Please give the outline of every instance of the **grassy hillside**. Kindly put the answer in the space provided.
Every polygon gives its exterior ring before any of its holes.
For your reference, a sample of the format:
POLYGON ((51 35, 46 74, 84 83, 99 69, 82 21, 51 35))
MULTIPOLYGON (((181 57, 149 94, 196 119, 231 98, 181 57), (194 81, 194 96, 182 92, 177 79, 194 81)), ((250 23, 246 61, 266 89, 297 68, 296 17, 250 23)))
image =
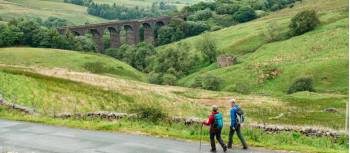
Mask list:
MULTIPOLYGON (((237 25, 214 32, 210 32, 210 37, 214 39, 217 43, 220 53, 230 54, 238 57, 239 64, 224 68, 219 68, 214 64, 182 79, 178 83, 185 86, 190 86, 196 77, 206 73, 213 74, 223 80, 221 89, 226 90, 234 90, 243 84, 253 92, 271 92, 278 93, 285 92, 290 84, 297 78, 303 76, 309 76, 313 78, 318 91, 325 92, 331 91, 332 92, 347 93, 348 69, 348 11, 347 13, 348 2, 343 0, 328 1, 326 0, 306 0, 301 3, 299 2, 292 8, 288 8, 272 13, 269 15, 251 22, 237 25), (298 12, 306 9, 316 9, 319 15, 322 25, 315 30, 300 36, 291 38, 287 40, 270 43, 267 42, 264 35, 266 28, 269 24, 274 24, 281 33, 285 33, 288 28, 288 24, 291 18, 298 12), (277 69, 282 72, 276 79, 270 80, 265 80, 260 76, 264 75, 263 69, 277 69)), ((188 46, 194 46, 201 36, 198 36, 179 41, 190 45, 188 46)), ((159 50, 168 47, 172 47, 174 44, 158 47, 159 50)), ((192 47, 190 52, 198 52, 195 47, 192 47)))
POLYGON ((0 64, 33 67, 62 68, 74 71, 100 73, 117 77, 125 78, 133 80, 145 80, 144 74, 143 74, 130 66, 113 58, 99 54, 87 53, 55 49, 33 48, 0 48, 0 64), (89 63, 101 63, 103 69, 100 67, 89 67, 89 63))
POLYGON ((46 19, 51 16, 67 19, 68 21, 78 25, 86 23, 86 22, 93 23, 106 21, 106 20, 98 17, 92 16, 88 14, 85 7, 80 6, 67 3, 63 3, 63 0, 7 0, 0 0, 0 15, 3 20, 8 20, 12 18, 23 17, 39 17, 43 19, 46 19))
MULTIPOLYGON (((99 3, 112 4, 114 3, 123 5, 133 7, 137 6, 142 7, 151 7, 152 3, 156 2, 160 2, 163 0, 95 0, 96 3, 99 3)), ((206 1, 204 0, 180 0, 182 1, 174 0, 167 0, 163 2, 167 2, 173 5, 176 5, 178 9, 180 9, 185 6, 188 5, 200 2, 201 1, 206 1)))

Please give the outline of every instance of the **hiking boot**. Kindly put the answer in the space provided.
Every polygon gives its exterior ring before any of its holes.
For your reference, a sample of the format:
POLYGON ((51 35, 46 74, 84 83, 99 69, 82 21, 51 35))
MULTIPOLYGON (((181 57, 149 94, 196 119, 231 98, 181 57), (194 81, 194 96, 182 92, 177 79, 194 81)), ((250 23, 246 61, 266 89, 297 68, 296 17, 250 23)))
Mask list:
POLYGON ((244 146, 243 149, 246 150, 249 148, 246 146, 244 146))
POLYGON ((216 149, 211 149, 210 152, 216 153, 216 149))
POLYGON ((227 147, 226 144, 223 148, 223 151, 226 152, 227 151, 227 147))
POLYGON ((232 149, 232 146, 227 146, 228 149, 232 149))

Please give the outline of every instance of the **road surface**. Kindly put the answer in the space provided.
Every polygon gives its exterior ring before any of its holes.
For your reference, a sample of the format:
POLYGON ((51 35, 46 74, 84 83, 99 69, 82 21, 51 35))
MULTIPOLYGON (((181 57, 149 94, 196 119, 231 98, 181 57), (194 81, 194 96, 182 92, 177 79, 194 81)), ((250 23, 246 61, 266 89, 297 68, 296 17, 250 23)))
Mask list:
MULTIPOLYGON (((188 142, 145 136, 127 134, 92 131, 77 129, 73 129, 61 127, 50 126, 32 123, 14 121, 0 120, 0 153, 14 152, 19 153, 209 153, 209 145, 206 143, 202 145, 201 151, 199 151, 199 142, 188 142)), ((233 150, 226 151, 229 153, 262 153, 279 152, 277 151, 272 151, 261 149, 255 149, 243 150, 237 147, 233 150)), ((217 145, 218 152, 222 152, 221 148, 217 145)))

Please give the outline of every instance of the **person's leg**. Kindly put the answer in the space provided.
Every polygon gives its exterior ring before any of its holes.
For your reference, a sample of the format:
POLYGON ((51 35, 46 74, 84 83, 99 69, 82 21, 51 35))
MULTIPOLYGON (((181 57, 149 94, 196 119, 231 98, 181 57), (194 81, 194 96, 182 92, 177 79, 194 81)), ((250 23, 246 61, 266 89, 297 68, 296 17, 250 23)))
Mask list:
POLYGON ((216 132, 216 138, 218 142, 219 142, 225 152, 227 150, 227 146, 225 145, 221 136, 221 133, 222 129, 218 129, 216 132))
POLYGON ((237 135, 239 138, 242 144, 244 149, 247 149, 248 147, 247 143, 246 142, 243 137, 242 133, 241 132, 240 125, 238 125, 236 129, 237 133, 237 135))
POLYGON ((210 129, 210 133, 209 131, 210 135, 211 152, 212 151, 216 151, 215 141, 214 136, 215 138, 215 134, 214 130, 210 129))
POLYGON ((232 148, 233 138, 233 137, 235 130, 233 130, 230 126, 229 135, 228 144, 228 148, 232 148))

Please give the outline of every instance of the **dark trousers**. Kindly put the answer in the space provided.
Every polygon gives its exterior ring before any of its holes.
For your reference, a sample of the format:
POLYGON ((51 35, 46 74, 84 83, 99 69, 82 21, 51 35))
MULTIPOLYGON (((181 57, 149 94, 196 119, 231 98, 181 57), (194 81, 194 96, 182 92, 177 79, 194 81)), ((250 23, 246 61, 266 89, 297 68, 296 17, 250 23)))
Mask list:
POLYGON ((215 136, 218 142, 219 142, 222 147, 223 148, 227 147, 226 146, 223 141, 222 136, 221 138, 221 133, 222 129, 215 129, 211 128, 210 131, 210 141, 212 150, 216 150, 215 139, 214 140, 215 136))
POLYGON ((229 135, 228 146, 228 147, 232 147, 233 140, 233 136, 236 130, 237 134, 237 135, 241 142, 244 148, 247 148, 248 147, 247 144, 244 139, 242 135, 240 127, 241 127, 240 124, 238 124, 235 129, 234 129, 230 127, 229 135))

